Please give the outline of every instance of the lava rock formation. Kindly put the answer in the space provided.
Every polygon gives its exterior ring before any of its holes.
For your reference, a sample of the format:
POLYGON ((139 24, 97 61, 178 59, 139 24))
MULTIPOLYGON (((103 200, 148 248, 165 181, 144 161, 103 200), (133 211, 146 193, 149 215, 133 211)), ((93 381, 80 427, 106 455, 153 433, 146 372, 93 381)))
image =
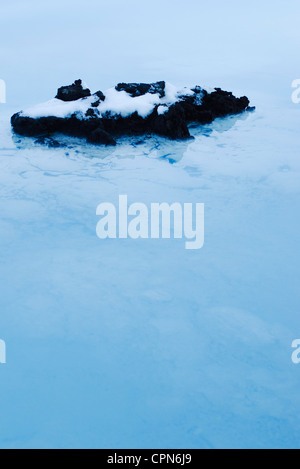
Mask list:
POLYGON ((230 92, 226 92, 217 87, 214 91, 209 92, 199 86, 192 89, 186 88, 171 95, 167 84, 163 81, 151 84, 135 83, 119 83, 113 91, 116 101, 126 98, 127 103, 129 98, 133 104, 142 99, 146 102, 148 98, 153 105, 150 112, 145 116, 140 115, 138 110, 132 112, 133 105, 130 112, 120 108, 120 112, 109 109, 109 101, 111 94, 99 91, 94 94, 88 89, 84 87, 81 80, 77 80, 72 85, 59 88, 56 97, 53 101, 53 114, 49 105, 44 115, 22 112, 15 114, 11 119, 13 130, 19 135, 32 137, 47 138, 59 133, 65 135, 84 138, 89 142, 95 144, 116 145, 116 140, 119 136, 126 135, 157 134, 174 140, 191 138, 188 126, 191 123, 208 124, 217 118, 236 114, 255 109, 249 107, 249 99, 245 97, 237 98, 230 92), (63 109, 70 104, 74 107, 66 111, 66 115, 56 115, 57 104, 63 109))

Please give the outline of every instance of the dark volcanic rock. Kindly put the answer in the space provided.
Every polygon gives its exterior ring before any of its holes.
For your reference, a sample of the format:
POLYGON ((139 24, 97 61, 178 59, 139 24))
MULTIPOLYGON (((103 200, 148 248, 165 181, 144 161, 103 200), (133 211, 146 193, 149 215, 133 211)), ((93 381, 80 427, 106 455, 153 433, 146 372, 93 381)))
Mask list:
POLYGON ((87 138, 88 143, 98 144, 111 145, 116 145, 116 142, 110 134, 104 130, 100 128, 98 128, 92 132, 91 133, 87 138))
POLYGON ((100 91, 92 95, 90 90, 83 88, 81 80, 77 80, 73 85, 59 88, 56 98, 63 101, 59 106, 63 112, 55 116, 56 102, 53 109, 54 115, 49 117, 49 106, 45 112, 45 117, 41 111, 31 114, 41 117, 32 117, 21 112, 13 116, 11 120, 12 126, 16 133, 25 136, 38 137, 42 139, 48 139, 53 135, 59 133, 71 136, 86 138, 88 142, 96 144, 115 145, 117 136, 126 135, 156 134, 173 139, 187 139, 191 137, 188 127, 189 123, 196 122, 200 124, 208 124, 217 118, 249 111, 255 109, 249 107, 249 101, 247 97, 236 98, 231 92, 222 91, 219 87, 210 93, 198 86, 192 89, 186 89, 174 95, 174 89, 162 81, 150 84, 121 83, 116 86, 114 93, 122 91, 127 93, 130 98, 120 97, 120 110, 116 111, 116 101, 118 106, 118 96, 114 95, 112 108, 110 108, 111 91, 106 95, 100 91), (135 97, 145 96, 146 103, 150 104, 149 111, 145 118, 139 114, 138 107, 136 111, 128 112, 128 100, 132 100, 129 105, 129 109, 135 109, 135 97), (71 107, 66 103, 74 101, 71 107), (146 94, 153 95, 147 100, 146 94), (65 114, 66 117, 57 117, 65 114))
POLYGON ((29 117, 24 117, 18 113, 13 115, 11 119, 11 123, 14 130, 17 134, 24 136, 33 137, 44 136, 49 134, 47 129, 51 127, 50 122, 47 118, 47 125, 45 125, 42 119, 33 119, 29 117))
POLYGON ((36 139, 35 143, 39 145, 44 145, 49 147, 50 148, 61 148, 66 146, 62 144, 56 140, 51 137, 40 137, 36 139))
POLYGON ((153 121, 153 130, 156 134, 168 137, 171 139, 186 139, 191 137, 187 126, 187 122, 184 109, 179 102, 170 107, 167 113, 157 116, 153 121))
POLYGON ((56 98, 66 102, 70 101, 74 101, 82 98, 91 96, 91 93, 89 89, 84 89, 82 85, 82 81, 80 80, 76 80, 72 85, 59 88, 57 93, 56 98))
POLYGON ((98 91, 95 93, 93 94, 98 97, 100 101, 105 101, 105 96, 103 92, 102 91, 98 91))
POLYGON ((166 83, 163 81, 162 81, 150 84, 146 84, 128 83, 130 84, 122 83, 119 84, 114 88, 118 91, 124 91, 128 93, 131 97, 136 97, 144 95, 148 93, 153 94, 159 94, 160 98, 163 98, 165 95, 165 89, 166 83))
POLYGON ((214 118, 219 117, 224 117, 228 115, 238 114, 242 112, 249 107, 250 102, 247 97, 238 98, 234 97, 231 92, 222 91, 220 88, 216 88, 215 91, 209 94, 205 92, 202 102, 202 108, 204 111, 208 111, 213 114, 214 118))

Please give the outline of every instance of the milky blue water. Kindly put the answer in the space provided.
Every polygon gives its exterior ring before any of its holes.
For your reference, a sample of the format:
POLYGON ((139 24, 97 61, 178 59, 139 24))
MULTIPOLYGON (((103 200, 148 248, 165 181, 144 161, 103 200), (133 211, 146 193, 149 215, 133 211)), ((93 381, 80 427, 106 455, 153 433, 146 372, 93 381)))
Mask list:
MULTIPOLYGON (((157 79, 162 78, 168 65, 168 80, 180 85, 189 75, 188 81, 216 85, 222 85, 238 94, 247 94, 257 109, 255 113, 217 121, 209 126, 191 128, 195 140, 186 142, 171 142, 155 137, 148 139, 124 139, 112 150, 85 145, 82 141, 65 139, 68 148, 52 149, 35 144, 33 140, 12 136, 8 117, 26 105, 52 98, 46 92, 50 82, 54 89, 72 72, 63 65, 64 52, 45 81, 33 82, 35 72, 43 75, 37 63, 30 75, 28 66, 35 62, 29 52, 21 94, 16 76, 11 77, 10 101, 0 107, 0 337, 7 343, 7 365, 0 365, 0 448, 299 448, 300 368, 291 362, 291 341, 300 337, 299 250, 300 162, 299 107, 291 102, 291 81, 297 77, 295 62, 299 30, 292 7, 289 11, 272 2, 276 10, 265 9, 266 16, 258 16, 255 49, 249 38, 256 16, 254 9, 246 26, 247 37, 236 38, 232 29, 227 39, 228 51, 222 45, 218 63, 211 60, 211 43, 204 58, 205 72, 198 60, 197 68, 178 68, 174 56, 184 62, 184 51, 169 51, 169 63, 165 64, 162 52, 145 51, 145 62, 157 79), (101 201, 117 203, 119 194, 127 194, 130 202, 205 202, 205 245, 200 251, 186 251, 182 240, 101 240, 96 237, 96 208, 101 201), (250 63, 243 54, 238 67, 238 50, 247 52, 250 63)), ((14 36, 1 51, 6 70, 12 62, 18 45, 14 36)), ((117 76, 115 65, 103 76, 104 88, 129 76, 127 68, 117 76)), ((232 27, 235 16, 240 34, 243 12, 233 0, 227 13, 232 27)), ((126 49, 137 77, 149 75, 145 66, 133 65, 135 54, 126 49)), ((6 8, 7 19, 22 24, 22 5, 13 1, 20 10, 16 20, 12 19, 17 11, 6 8)), ((101 87, 101 76, 91 67, 87 74, 101 87)), ((57 51, 57 42, 51 45, 50 34, 45 38, 49 50, 57 51)), ((32 45, 29 31, 27 39, 35 54, 41 45, 32 45)), ((34 22, 39 20, 43 10, 35 10, 34 22)), ((59 35, 69 37, 59 22, 59 35)), ((194 41, 188 57, 198 48, 194 41)), ((125 35, 126 47, 134 39, 125 35)), ((160 28, 160 33, 167 39, 168 32, 160 28)), ((88 31, 88 21, 84 16, 84 28, 88 31)), ((212 39, 216 52, 218 39, 212 39)), ((145 22, 150 35, 150 20, 145 22)), ((70 33, 70 20, 65 26, 70 33)))

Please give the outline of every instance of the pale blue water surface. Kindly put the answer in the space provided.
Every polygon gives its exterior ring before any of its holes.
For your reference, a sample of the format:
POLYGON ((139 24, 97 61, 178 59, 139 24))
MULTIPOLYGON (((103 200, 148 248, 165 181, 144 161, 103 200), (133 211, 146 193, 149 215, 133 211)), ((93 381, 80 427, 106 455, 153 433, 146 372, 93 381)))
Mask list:
POLYGON ((142 5, 137 22, 137 2, 131 1, 127 10, 120 2, 79 2, 68 17, 69 1, 61 2, 60 16, 55 15, 56 3, 14 2, 2 8, 1 78, 7 79, 7 105, 0 104, 0 336, 7 344, 7 365, 0 365, 0 448, 299 448, 300 419, 299 368, 291 362, 291 342, 300 336, 299 306, 300 107, 291 102, 291 82, 300 76, 297 64, 299 37, 299 2, 255 2, 246 7, 235 1, 219 2, 216 10, 203 2, 167 2, 161 12, 142 5), (171 142, 160 138, 124 139, 113 149, 96 148, 77 140, 65 140, 69 148, 51 149, 34 144, 34 140, 13 137, 8 118, 22 107, 52 98, 56 87, 81 77, 95 90, 112 86, 116 81, 166 79, 178 85, 194 83, 222 86, 240 95, 246 94, 257 107, 257 112, 217 121, 209 126, 191 128, 195 141, 171 142), (130 202, 205 202, 205 245, 201 251, 186 251, 182 240, 99 240, 96 236, 96 206, 102 202, 117 202, 119 194, 127 194, 130 202), (99 46, 84 47, 97 38, 99 46), (181 43, 176 33, 181 26, 181 43), (204 17, 203 35, 199 28, 204 17))

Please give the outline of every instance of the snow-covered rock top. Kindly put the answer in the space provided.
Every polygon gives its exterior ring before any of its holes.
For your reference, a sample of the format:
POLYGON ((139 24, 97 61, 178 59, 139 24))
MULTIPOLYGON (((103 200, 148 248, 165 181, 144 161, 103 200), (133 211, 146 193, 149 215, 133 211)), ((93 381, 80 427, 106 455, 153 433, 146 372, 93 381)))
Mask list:
MULTIPOLYGON (((180 89, 169 83, 159 82, 163 84, 161 87, 154 88, 155 83, 149 86, 154 87, 144 94, 128 93, 125 84, 122 90, 122 84, 109 89, 102 94, 102 99, 99 99, 98 93, 87 95, 88 89, 82 88, 87 96, 74 100, 62 100, 64 94, 58 93, 59 98, 57 97, 46 102, 22 111, 21 116, 35 119, 45 117, 67 118, 74 114, 81 119, 87 118, 86 113, 90 108, 94 108, 96 115, 100 118, 109 115, 127 117, 135 113, 144 118, 150 115, 156 106, 159 116, 168 111, 170 106, 182 100, 182 97, 195 96, 195 91, 186 87, 180 89)), ((198 93, 198 104, 201 105, 201 93, 198 93)), ((135 85, 139 87, 144 85, 135 85)), ((68 87, 62 87, 67 90, 68 87)))

